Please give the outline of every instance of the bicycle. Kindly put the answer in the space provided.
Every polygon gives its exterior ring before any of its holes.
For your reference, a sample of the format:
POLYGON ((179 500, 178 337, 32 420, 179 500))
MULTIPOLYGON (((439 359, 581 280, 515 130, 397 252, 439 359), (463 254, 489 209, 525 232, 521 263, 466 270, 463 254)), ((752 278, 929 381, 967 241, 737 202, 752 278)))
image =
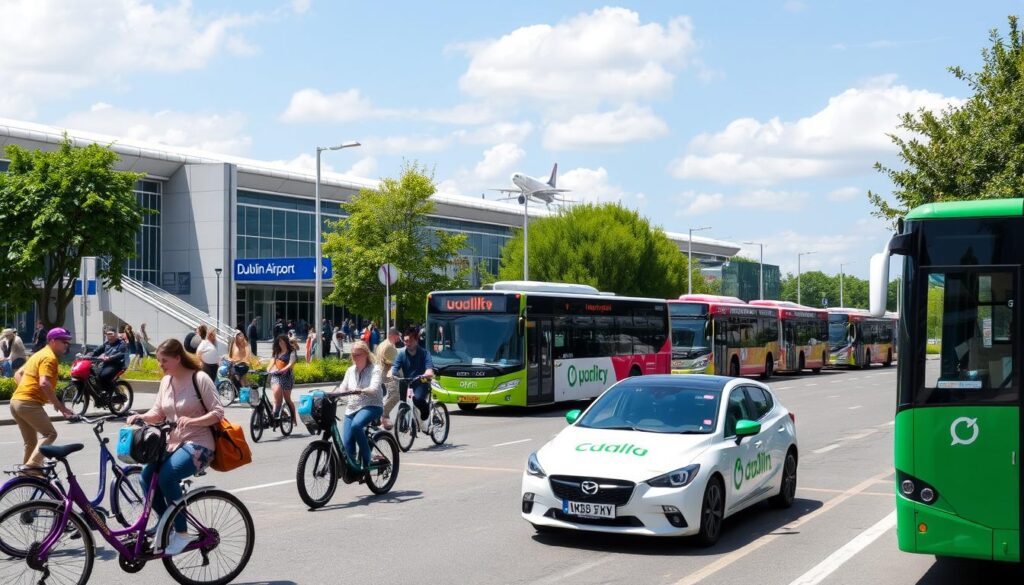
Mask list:
POLYGON ((282 404, 281 412, 275 416, 273 412, 273 408, 267 396, 266 388, 269 373, 264 370, 250 373, 260 380, 261 388, 254 382, 249 395, 249 403, 253 410, 250 421, 250 435, 254 442, 259 442, 263 435, 263 431, 267 428, 275 429, 279 428, 283 436, 288 437, 292 433, 294 426, 291 410, 287 404, 282 404), (257 398, 254 404, 253 398, 257 398))
MULTIPOLYGON (((159 474, 155 472, 146 492, 142 515, 128 528, 116 530, 108 526, 84 494, 67 460, 70 455, 85 448, 81 443, 63 445, 46 445, 39 449, 45 456, 56 459, 67 471, 68 493, 57 501, 39 500, 24 502, 0 514, 0 552, 0 576, 17 583, 87 583, 95 560, 95 550, 90 523, 118 554, 119 567, 127 573, 138 573, 148 561, 160 559, 168 572, 178 583, 220 585, 228 583, 239 575, 251 557, 255 537, 252 517, 240 500, 228 492, 207 485, 191 490, 191 480, 182 480, 184 495, 162 514, 156 528, 155 541, 151 542, 147 530, 159 474), (169 556, 164 551, 164 543, 168 542, 179 514, 185 516, 191 541, 179 555, 169 556), (232 560, 226 559, 230 554, 238 557, 232 560), (21 562, 25 566, 18 572, 21 562)), ((164 436, 175 424, 166 422, 156 426, 164 436)), ((160 464, 168 453, 162 449, 160 457, 154 464, 160 464)))
POLYGON ((399 451, 397 441, 388 432, 373 426, 367 426, 366 431, 372 454, 369 470, 363 470, 361 464, 350 460, 344 448, 337 422, 337 400, 357 394, 356 392, 323 393, 320 410, 308 419, 304 416, 304 421, 309 427, 312 435, 322 431, 321 438, 313 441, 301 453, 297 467, 296 480, 300 498, 311 509, 323 508, 331 499, 336 489, 339 475, 344 483, 366 483, 371 492, 377 495, 386 494, 393 486, 399 473, 399 451))
MULTIPOLYGON (((399 388, 400 396, 406 397, 399 403, 394 428, 395 438, 401 450, 406 453, 411 449, 418 432, 418 410, 413 403, 413 394, 409 387, 410 382, 416 381, 427 382, 427 378, 404 378, 395 376, 392 378, 399 382, 399 388)), ((422 431, 431 437, 432 441, 437 445, 443 444, 448 437, 450 425, 450 418, 446 404, 434 400, 433 391, 428 397, 428 420, 427 429, 422 431)))
MULTIPOLYGON (((131 526, 142 512, 143 495, 140 478, 142 467, 138 465, 124 465, 119 463, 108 447, 110 439, 102 436, 104 425, 107 421, 121 419, 123 416, 107 415, 92 419, 82 416, 71 418, 69 422, 81 421, 93 425, 93 432, 100 444, 99 483, 96 496, 90 501, 90 505, 105 518, 114 517, 122 527, 131 526), (110 512, 100 506, 106 497, 108 465, 113 475, 110 485, 110 512)), ((44 466, 36 468, 21 466, 15 471, 5 471, 8 475, 20 474, 5 482, 0 489, 0 512, 23 502, 44 498, 54 500, 60 500, 67 496, 67 491, 56 473, 56 461, 47 461, 44 466), (36 471, 43 475, 24 475, 24 471, 36 471)))
POLYGON ((116 374, 108 389, 100 383, 96 365, 103 361, 98 357, 78 353, 70 369, 71 380, 57 388, 56 392, 63 404, 77 415, 83 415, 88 411, 90 400, 99 408, 107 408, 113 415, 124 415, 130 412, 134 397, 134 391, 130 384, 120 377, 127 371, 123 369, 116 374))
POLYGON ((241 379, 249 372, 249 368, 248 364, 240 363, 232 363, 226 359, 222 360, 218 369, 217 379, 215 382, 219 401, 223 407, 227 407, 240 397, 242 386, 241 379))

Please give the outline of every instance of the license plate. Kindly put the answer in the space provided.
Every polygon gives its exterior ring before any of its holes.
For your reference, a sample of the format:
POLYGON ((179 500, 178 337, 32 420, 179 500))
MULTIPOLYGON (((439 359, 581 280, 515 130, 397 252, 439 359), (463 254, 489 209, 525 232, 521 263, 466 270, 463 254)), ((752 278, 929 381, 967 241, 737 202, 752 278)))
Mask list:
POLYGON ((566 514, 586 518, 616 519, 616 507, 611 504, 602 504, 579 502, 563 501, 562 511, 566 514))
POLYGON ((481 400, 479 396, 468 395, 458 396, 458 401, 464 403, 477 403, 481 400))

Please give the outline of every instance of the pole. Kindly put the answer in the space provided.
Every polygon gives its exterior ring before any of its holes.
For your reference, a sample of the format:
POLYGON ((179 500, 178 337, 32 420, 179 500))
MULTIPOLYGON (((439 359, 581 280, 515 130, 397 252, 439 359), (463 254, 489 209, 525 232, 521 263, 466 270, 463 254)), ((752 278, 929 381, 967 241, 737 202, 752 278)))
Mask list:
POLYGON ((524 202, 524 251, 523 249, 524 257, 524 273, 523 280, 529 280, 528 271, 528 206, 529 196, 524 190, 523 194, 524 202))
POLYGON ((314 331, 321 331, 322 309, 322 254, 321 241, 322 237, 321 200, 320 186, 321 182, 321 158, 322 148, 317 146, 316 151, 315 209, 315 227, 314 231, 315 245, 315 257, 314 268, 315 272, 314 311, 314 331))
POLYGON ((763 265, 763 244, 759 244, 760 251, 759 268, 759 299, 764 301, 764 296, 763 265))
POLYGON ((840 308, 844 308, 844 277, 843 266, 841 263, 840 278, 840 308))
POLYGON ((219 329, 221 320, 220 307, 221 303, 220 284, 220 278, 222 269, 217 268, 219 269, 215 269, 216 279, 217 286, 216 287, 217 292, 216 295, 217 299, 216 312, 216 328, 219 329))
POLYGON ((801 301, 801 260, 802 254, 798 254, 798 297, 797 304, 802 304, 801 301))
POLYGON ((82 312, 83 322, 83 340, 82 344, 84 353, 87 349, 88 310, 88 258, 83 258, 82 278, 83 284, 82 312))
POLYGON ((693 230, 691 227, 688 232, 688 265, 687 263, 688 271, 688 287, 687 294, 692 294, 692 236, 693 230))
POLYGON ((386 294, 385 301, 385 332, 389 331, 391 326, 390 321, 390 271, 385 267, 385 276, 386 274, 385 283, 386 294))

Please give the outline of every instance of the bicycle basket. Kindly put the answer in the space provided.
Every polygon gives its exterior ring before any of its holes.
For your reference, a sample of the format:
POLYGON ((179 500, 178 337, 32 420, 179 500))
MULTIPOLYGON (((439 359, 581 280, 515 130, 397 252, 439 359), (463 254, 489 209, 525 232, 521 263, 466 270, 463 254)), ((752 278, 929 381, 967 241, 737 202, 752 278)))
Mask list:
POLYGON ((116 453, 119 460, 129 464, 148 464, 158 461, 166 448, 166 437, 160 429, 149 426, 140 427, 124 426, 119 431, 116 453))
POLYGON ((245 398, 250 406, 255 407, 259 405, 261 400, 261 394, 259 390, 254 388, 247 388, 242 391, 248 390, 248 396, 245 398))

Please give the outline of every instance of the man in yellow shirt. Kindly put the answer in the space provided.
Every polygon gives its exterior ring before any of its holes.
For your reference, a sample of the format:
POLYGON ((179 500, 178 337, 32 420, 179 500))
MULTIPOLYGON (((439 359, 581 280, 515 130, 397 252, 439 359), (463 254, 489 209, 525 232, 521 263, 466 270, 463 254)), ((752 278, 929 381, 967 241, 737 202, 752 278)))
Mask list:
POLYGON ((386 430, 391 430, 393 426, 388 415, 403 397, 399 397, 399 386, 397 380, 394 380, 391 374, 391 368, 397 355, 397 349, 396 345, 401 338, 397 328, 391 327, 388 332, 387 339, 376 346, 375 354, 377 363, 382 370, 383 384, 387 392, 385 397, 382 421, 382 427, 386 430))
POLYGON ((37 352, 16 372, 14 377, 18 385, 10 402, 12 415, 20 430, 24 441, 24 464, 37 467, 41 465, 44 458, 38 450, 39 440, 38 435, 42 436, 41 445, 50 445, 57 439, 57 434, 43 407, 49 402, 67 418, 75 414, 65 407, 55 392, 58 376, 58 357, 66 353, 70 345, 71 337, 64 328, 53 328, 46 336, 47 342, 45 347, 37 352))

